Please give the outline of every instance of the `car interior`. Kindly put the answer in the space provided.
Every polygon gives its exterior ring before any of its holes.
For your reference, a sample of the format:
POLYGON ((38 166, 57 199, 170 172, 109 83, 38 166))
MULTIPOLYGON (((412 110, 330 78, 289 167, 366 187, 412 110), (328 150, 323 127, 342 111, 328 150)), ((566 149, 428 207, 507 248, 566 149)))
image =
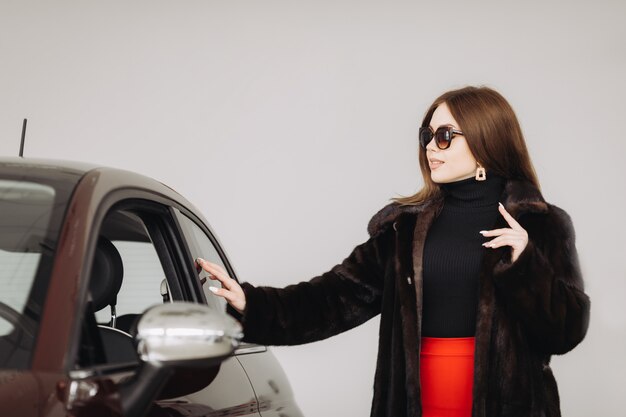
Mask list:
MULTIPOLYGON (((89 298, 83 331, 90 333, 91 337, 84 334, 81 341, 81 359, 82 365, 106 363, 106 364, 139 363, 133 339, 136 323, 146 306, 141 300, 137 300, 137 307, 132 311, 118 316, 117 311, 118 299, 126 281, 137 277, 125 275, 129 262, 133 262, 133 256, 127 256, 125 260, 114 242, 121 246, 122 243, 143 243, 142 247, 153 247, 152 243, 144 224, 140 217, 128 211, 114 210, 108 214, 102 224, 94 254, 89 282, 89 298), (102 349, 97 348, 99 338, 102 349), (97 335, 93 332, 94 325, 97 329, 97 335), (108 317, 104 322, 101 317, 108 317)), ((152 282, 147 282, 149 291, 153 292, 152 303, 157 295, 160 302, 170 302, 169 285, 164 277, 152 278, 152 282)))

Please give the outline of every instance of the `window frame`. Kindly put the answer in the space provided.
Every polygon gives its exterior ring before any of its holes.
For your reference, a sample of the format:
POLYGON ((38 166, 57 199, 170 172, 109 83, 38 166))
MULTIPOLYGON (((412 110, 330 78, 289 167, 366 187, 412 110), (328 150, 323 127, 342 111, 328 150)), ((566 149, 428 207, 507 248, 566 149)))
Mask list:
MULTIPOLYGON (((180 230, 180 224, 177 215, 184 215, 202 230, 202 231, 209 239, 217 251, 225 266, 230 277, 234 279, 239 283, 239 280, 226 252, 213 232, 205 223, 204 221, 197 216, 191 211, 183 207, 174 207, 174 218, 180 230)), ((181 233, 184 234, 181 229, 181 233)))
POLYGON ((206 300, 197 278, 193 274, 195 270, 193 264, 187 261, 191 256, 186 240, 172 209, 182 206, 171 200, 162 198, 157 199, 133 196, 127 196, 105 207, 100 206, 104 211, 94 222, 93 232, 90 238, 88 256, 90 263, 86 279, 81 280, 81 285, 85 286, 83 293, 84 297, 81 312, 78 316, 76 324, 79 330, 72 341, 75 354, 69 362, 70 374, 83 378, 87 376, 102 375, 133 371, 139 364, 134 365, 109 363, 104 359, 100 362, 81 364, 80 349, 82 344, 81 337, 85 334, 97 355, 102 354, 104 350, 102 342, 97 331, 91 327, 96 323, 94 311, 88 311, 89 305, 88 300, 90 271, 93 266, 93 254, 97 240, 101 233, 104 222, 110 213, 117 211, 128 211, 141 219, 147 231, 156 251, 170 289, 172 299, 205 304, 206 300))

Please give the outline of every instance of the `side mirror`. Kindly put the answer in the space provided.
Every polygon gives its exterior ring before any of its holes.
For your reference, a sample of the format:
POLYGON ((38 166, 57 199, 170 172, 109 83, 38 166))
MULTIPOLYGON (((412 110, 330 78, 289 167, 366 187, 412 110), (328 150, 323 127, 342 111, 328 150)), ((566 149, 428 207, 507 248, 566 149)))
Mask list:
POLYGON ((145 311, 138 323, 136 336, 137 348, 140 359, 144 362, 178 365, 191 365, 205 367, 215 365, 233 353, 243 336, 241 325, 233 318, 224 314, 219 314, 205 305, 182 302, 175 302, 154 306, 145 311))
POLYGON ((175 302, 157 305, 146 310, 139 320, 135 338, 138 354, 141 361, 141 368, 132 379, 121 384, 120 391, 123 415, 142 416, 150 409, 151 404, 176 370, 182 368, 213 368, 232 354, 243 336, 241 325, 230 316, 219 313, 205 305, 183 302, 175 302))

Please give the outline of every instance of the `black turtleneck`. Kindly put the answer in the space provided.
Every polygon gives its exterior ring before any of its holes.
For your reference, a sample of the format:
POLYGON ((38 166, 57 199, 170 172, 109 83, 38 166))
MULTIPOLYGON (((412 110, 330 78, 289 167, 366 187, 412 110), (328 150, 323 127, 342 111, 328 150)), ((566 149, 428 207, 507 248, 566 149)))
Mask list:
POLYGON ((469 337, 475 334, 478 293, 478 275, 484 253, 487 249, 481 244, 491 239, 482 236, 479 231, 492 229, 498 215, 498 203, 504 187, 504 179, 491 174, 486 181, 477 181, 473 178, 440 185, 445 197, 443 209, 430 228, 426 238, 423 257, 423 293, 422 336, 433 337, 469 337))

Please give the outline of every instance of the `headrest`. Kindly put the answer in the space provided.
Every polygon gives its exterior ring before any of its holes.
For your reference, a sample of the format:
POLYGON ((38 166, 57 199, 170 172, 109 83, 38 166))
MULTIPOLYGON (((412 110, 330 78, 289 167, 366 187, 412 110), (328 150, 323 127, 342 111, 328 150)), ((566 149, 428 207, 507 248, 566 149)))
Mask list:
POLYGON ((92 298, 94 311, 98 311, 110 305, 115 305, 117 300, 117 293, 119 292, 123 278, 123 266, 121 257, 115 246, 107 239, 101 236, 98 241, 94 257, 89 286, 92 298))

